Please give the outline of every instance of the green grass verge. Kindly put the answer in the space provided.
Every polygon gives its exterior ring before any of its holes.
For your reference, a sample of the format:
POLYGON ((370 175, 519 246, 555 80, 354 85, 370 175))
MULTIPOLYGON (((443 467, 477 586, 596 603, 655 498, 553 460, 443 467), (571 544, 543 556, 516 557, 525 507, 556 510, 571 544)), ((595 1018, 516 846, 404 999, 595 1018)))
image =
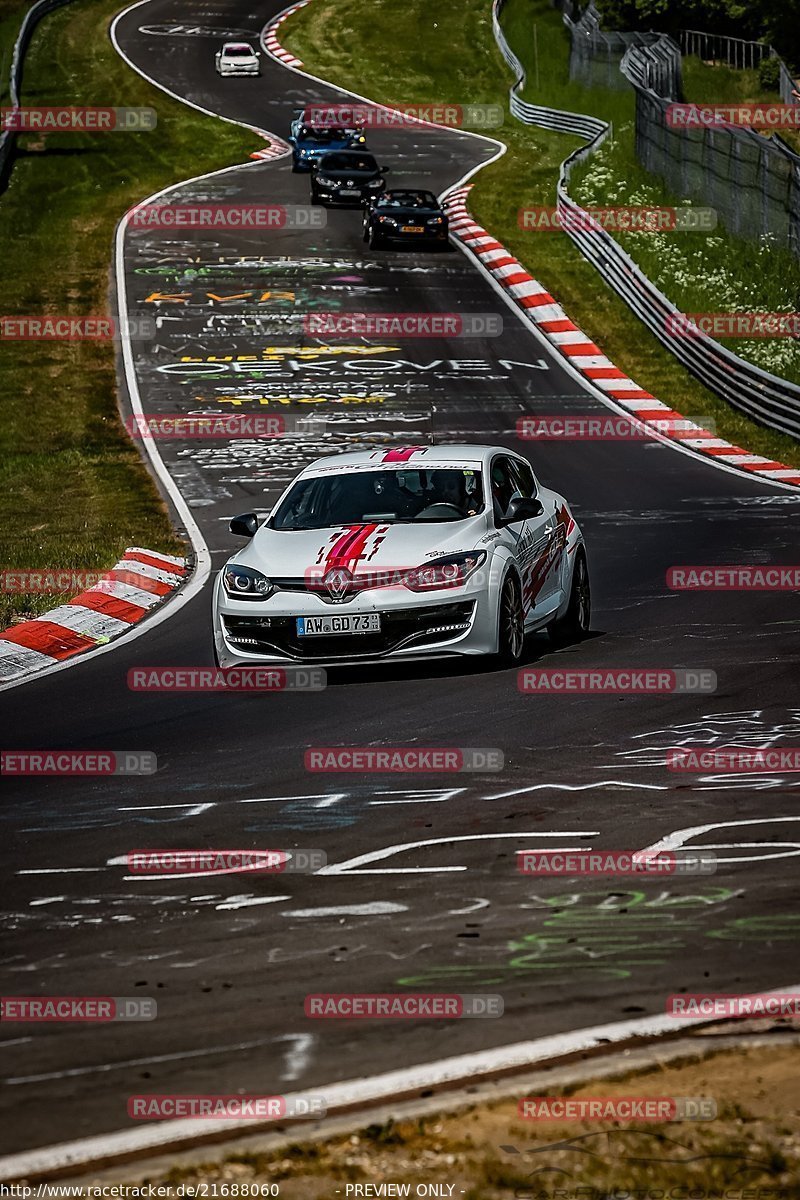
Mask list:
MULTIPOLYGON (((683 91, 686 100, 700 104, 737 102, 746 103, 762 102, 772 104, 781 103, 778 90, 766 89, 760 83, 758 69, 736 69, 722 63, 709 63, 693 55, 683 57, 683 91)), ((800 153, 800 130, 783 130, 780 135, 795 151, 800 153)))
MULTIPOLYGON (((253 134, 198 114, 169 98, 135 74, 116 54, 107 32, 120 0, 82 0, 45 17, 34 36, 25 70, 23 102, 30 104, 150 106, 157 108, 158 128, 145 133, 27 135, 21 138, 10 186, 0 200, 0 311, 4 314, 66 314, 78 316, 109 313, 109 276, 116 222, 133 203, 178 180, 243 161, 254 146, 253 134)), ((110 567, 129 543, 180 553, 166 510, 133 442, 127 437, 118 414, 114 348, 110 343, 5 342, 0 345, 0 525, 0 566, 15 568, 55 566, 91 570, 110 567)), ((0 597, 0 629, 13 617, 46 611, 63 597, 0 597)))
MULTIPOLYGON (((603 282, 565 234, 529 232, 518 228, 518 209, 530 205, 554 205, 559 162, 582 143, 576 138, 526 127, 509 117, 498 135, 508 144, 508 153, 477 176, 470 200, 471 211, 558 299, 572 318, 599 344, 610 358, 646 389, 689 417, 714 420, 719 434, 734 443, 793 465, 800 465, 800 447, 795 440, 759 426, 731 408, 692 377, 603 282)), ((282 42, 315 73, 346 87, 356 79, 358 91, 384 103, 444 100, 460 103, 507 103, 510 74, 494 44, 488 0, 463 0, 459 7, 431 9, 426 0, 372 0, 367 13, 360 0, 314 0, 282 26, 282 42)), ((528 68, 527 100, 590 113, 612 121, 617 130, 633 119, 632 94, 584 88, 570 81, 568 66, 569 43, 558 13, 544 0, 509 0, 503 18, 507 39, 528 68), (539 69, 538 88, 533 53, 535 24, 539 69)))

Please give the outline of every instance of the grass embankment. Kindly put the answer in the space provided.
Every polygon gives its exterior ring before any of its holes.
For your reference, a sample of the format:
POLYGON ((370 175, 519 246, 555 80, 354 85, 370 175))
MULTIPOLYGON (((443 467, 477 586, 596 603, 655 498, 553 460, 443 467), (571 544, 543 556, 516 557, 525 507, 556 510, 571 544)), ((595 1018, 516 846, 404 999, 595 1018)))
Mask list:
MULTIPOLYGON (((0 314, 108 315, 109 279, 115 224, 129 206, 174 181, 242 161, 255 146, 253 134, 205 117, 172 100, 140 78, 117 55, 108 37, 109 22, 119 7, 118 0, 82 0, 45 17, 34 36, 26 61, 22 101, 26 105, 148 106, 157 109, 158 125, 151 133, 21 135, 10 187, 0 198, 0 314)), ((169 552, 182 549, 137 449, 124 432, 117 410, 114 348, 110 342, 0 342, 0 568, 51 567, 92 570, 109 568, 129 543, 169 552)), ((43 612, 64 598, 0 596, 0 629, 15 616, 43 612)), ((0 31, 13 18, 27 7, 0 0, 0 31)))
MULTIPOLYGON (((509 116, 498 134, 508 145, 508 154, 477 176, 469 205, 476 219, 500 239, 559 300, 573 319, 639 384, 686 415, 714 420, 720 435, 755 452, 800 466, 800 447, 794 439, 767 430, 744 417, 697 382, 647 330, 583 258, 566 234, 525 231, 518 226, 518 209, 535 205, 554 205, 559 163, 581 143, 579 139, 524 126, 509 116)), ((356 79, 359 92, 384 103, 440 100, 507 105, 510 73, 494 44, 488 0, 463 0, 458 7, 432 9, 426 0, 373 0, 367 12, 360 0, 314 0, 282 26, 282 40, 314 73, 346 86, 356 79)), ((624 160, 614 203, 625 205, 644 181, 658 190, 660 204, 671 202, 659 182, 639 168, 632 153, 633 92, 585 88, 569 80, 569 43, 559 15, 545 0, 509 0, 503 15, 506 37, 529 71, 526 100, 595 114, 613 123, 624 160), (538 42, 538 86, 534 58, 533 24, 538 42)), ((704 253, 717 253, 721 264, 731 255, 727 243, 709 249, 705 235, 674 234, 674 243, 691 247, 702 238, 704 253)), ((690 311, 719 311, 718 303, 690 311)))
MULTIPOLYGON (((665 1197, 795 1200, 800 1194, 800 1048, 793 1046, 725 1052, 696 1063, 651 1069, 611 1081, 595 1081, 567 1091, 574 1097, 705 1097, 716 1101, 717 1115, 714 1121, 624 1125, 606 1121, 535 1121, 518 1119, 516 1100, 477 1104, 461 1112, 369 1125, 352 1134, 316 1143, 305 1142, 262 1153, 211 1154, 209 1165, 146 1175, 146 1182, 176 1188, 206 1183, 208 1195, 253 1195, 253 1188, 277 1187, 282 1200, 323 1200, 350 1195, 426 1195, 419 1185, 437 1185, 441 1190, 429 1194, 461 1197, 466 1200, 601 1200, 602 1196, 648 1200, 665 1197), (408 1185, 409 1192, 372 1190, 383 1184, 408 1185)), ((563 1094, 554 1087, 545 1094, 563 1094)))
MULTIPOLYGON (((683 89, 686 100, 699 104, 736 102, 745 104, 756 103, 778 104, 782 101, 778 90, 763 88, 757 69, 739 69, 731 67, 724 63, 708 62, 695 55, 683 57, 683 89)), ((781 136, 796 152, 800 154, 800 130, 781 130, 781 136)))

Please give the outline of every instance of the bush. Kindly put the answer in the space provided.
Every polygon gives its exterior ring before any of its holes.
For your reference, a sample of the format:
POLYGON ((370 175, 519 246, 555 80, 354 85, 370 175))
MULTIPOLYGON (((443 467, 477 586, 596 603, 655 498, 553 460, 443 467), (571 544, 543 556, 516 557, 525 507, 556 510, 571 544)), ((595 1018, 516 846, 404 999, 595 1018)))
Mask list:
POLYGON ((780 86, 780 60, 776 57, 770 56, 762 59, 758 69, 759 84, 762 90, 773 91, 778 91, 780 86))

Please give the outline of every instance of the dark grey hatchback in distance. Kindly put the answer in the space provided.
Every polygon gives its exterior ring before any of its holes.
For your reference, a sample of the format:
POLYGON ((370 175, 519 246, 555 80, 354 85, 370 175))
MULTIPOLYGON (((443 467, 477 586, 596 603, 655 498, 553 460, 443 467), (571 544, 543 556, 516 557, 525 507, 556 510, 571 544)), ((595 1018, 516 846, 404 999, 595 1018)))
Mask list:
POLYGON ((379 167, 373 155, 362 151, 352 150, 332 152, 321 157, 312 168, 311 181, 311 203, 333 203, 359 206, 379 195, 385 188, 385 174, 390 168, 379 167))

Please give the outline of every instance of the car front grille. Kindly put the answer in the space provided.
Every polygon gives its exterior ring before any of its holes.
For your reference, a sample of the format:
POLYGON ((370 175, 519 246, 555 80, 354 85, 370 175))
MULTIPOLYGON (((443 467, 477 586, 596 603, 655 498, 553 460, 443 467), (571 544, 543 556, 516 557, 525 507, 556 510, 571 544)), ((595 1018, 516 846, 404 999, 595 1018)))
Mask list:
POLYGON ((287 616, 243 617, 224 615, 223 620, 227 639, 234 648, 245 653, 282 656, 296 660, 324 660, 368 658, 387 654, 406 646, 422 647, 449 640, 468 630, 473 614, 474 601, 381 612, 381 631, 377 633, 299 637, 296 630, 296 618, 287 616))

